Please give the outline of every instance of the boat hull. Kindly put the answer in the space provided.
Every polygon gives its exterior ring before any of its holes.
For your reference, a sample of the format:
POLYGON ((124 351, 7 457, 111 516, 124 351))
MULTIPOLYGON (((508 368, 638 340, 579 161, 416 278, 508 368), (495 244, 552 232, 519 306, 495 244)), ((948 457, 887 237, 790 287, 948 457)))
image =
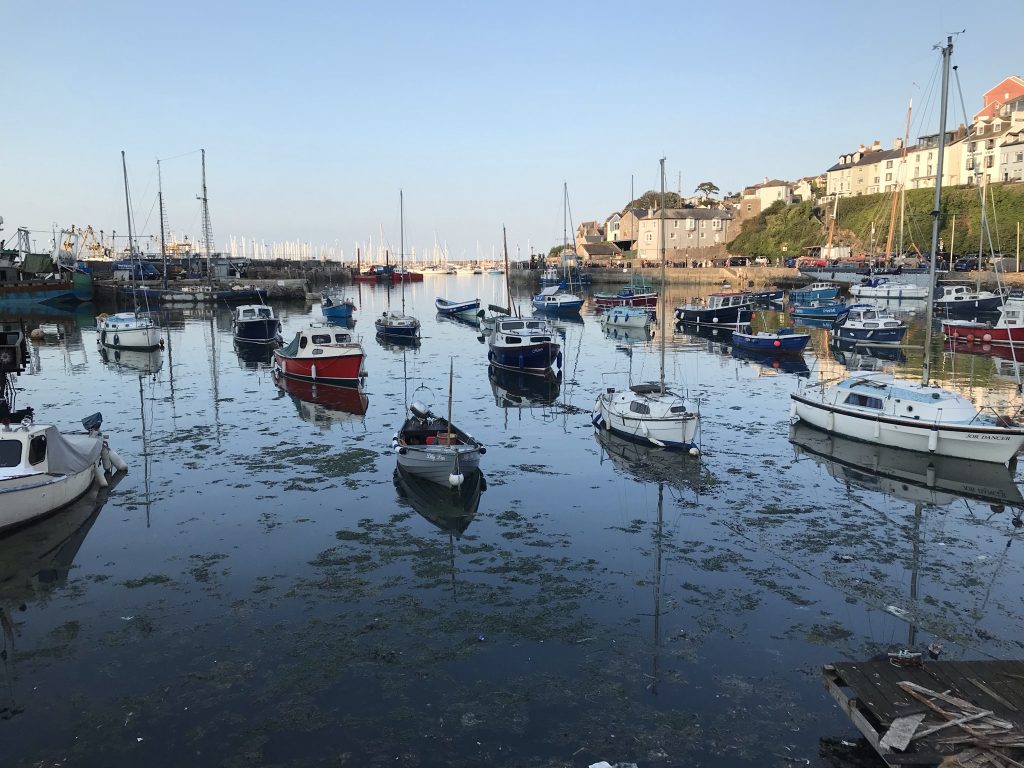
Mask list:
POLYGON ((845 437, 885 446, 958 458, 1003 463, 1009 462, 1024 445, 1024 429, 987 428, 976 425, 950 425, 933 429, 930 423, 881 415, 875 416, 852 412, 793 392, 791 415, 819 429, 845 437))
POLYGON ((233 334, 236 340, 252 342, 269 342, 277 339, 279 332, 279 321, 275 318, 260 318, 252 320, 236 321, 233 334))
POLYGON ((400 468, 413 475, 447 487, 450 483, 450 476, 459 474, 466 475, 479 470, 480 458, 480 448, 475 446, 404 446, 398 453, 397 463, 400 468))
POLYGON ((451 302, 441 299, 435 299, 435 307, 437 312, 443 315, 456 315, 465 312, 470 312, 474 313, 479 310, 480 306, 479 300, 466 301, 462 302, 451 302))
POLYGON ((0 531, 16 528, 48 515, 72 503, 88 491, 95 479, 95 465, 91 465, 78 473, 56 477, 46 474, 25 478, 6 480, 0 483, 0 531))
POLYGON ((160 333, 158 328, 154 326, 140 328, 118 329, 100 329, 99 343, 106 347, 118 349, 148 351, 159 348, 160 342, 160 333))
POLYGON ((306 381, 355 387, 366 374, 362 367, 364 358, 362 352, 316 359, 296 358, 282 354, 281 350, 274 350, 274 358, 280 372, 284 377, 306 381))
POLYGON ((637 307, 656 307, 658 302, 658 294, 655 292, 643 292, 630 295, 610 294, 594 294, 595 303, 599 307, 632 306, 637 307))
POLYGON ((713 309, 683 306, 675 308, 676 321, 687 324, 706 324, 710 325, 747 323, 752 319, 753 310, 751 305, 740 305, 713 309))
POLYGON ((949 301, 944 301, 936 300, 934 304, 935 310, 951 314, 989 312, 997 312, 1002 305, 1003 299, 999 296, 993 296, 976 299, 968 299, 949 301))
POLYGON ((994 327, 986 323, 976 323, 964 321, 942 322, 942 331, 948 337, 958 340, 980 343, 1004 344, 1017 343, 1024 344, 1024 326, 1004 327, 994 327))
POLYGON ((841 326, 832 330, 832 336, 837 339, 855 341, 867 341, 877 343, 896 343, 901 342, 907 331, 906 325, 895 328, 851 328, 847 326, 841 326))
POLYGON ((800 267, 799 271, 802 276, 817 281, 828 281, 848 285, 858 284, 866 277, 877 276, 887 276, 898 277, 902 282, 929 287, 934 283, 928 269, 904 269, 897 272, 871 272, 864 269, 851 267, 847 268, 837 267, 816 268, 800 267))
POLYGON ((870 287, 853 285, 849 291, 852 296, 858 299, 872 298, 897 301, 908 299, 926 299, 930 290, 925 286, 918 286, 908 285, 896 287, 890 286, 870 287))
POLYGON ((349 304, 343 303, 335 306, 327 307, 322 308, 322 313, 325 318, 332 319, 350 319, 353 315, 353 311, 354 307, 349 304))
POLYGON ((382 336, 403 339, 413 339, 417 337, 419 332, 419 326, 403 325, 393 325, 377 321, 375 324, 377 334, 382 336))
POLYGON ((763 336, 738 332, 733 332, 732 339, 734 346, 745 350, 780 354, 785 353, 795 354, 801 352, 807 344, 810 338, 809 334, 786 334, 763 336))
POLYGON ((506 347, 490 344, 488 356, 489 362, 496 367, 536 374, 547 374, 560 359, 560 346, 556 343, 548 342, 533 344, 528 344, 506 347))
POLYGON ((624 438, 645 444, 682 450, 689 450, 697 447, 695 441, 700 420, 691 412, 686 419, 657 419, 628 416, 611 407, 608 401, 609 395, 604 394, 598 397, 592 419, 596 428, 608 430, 614 434, 624 438))

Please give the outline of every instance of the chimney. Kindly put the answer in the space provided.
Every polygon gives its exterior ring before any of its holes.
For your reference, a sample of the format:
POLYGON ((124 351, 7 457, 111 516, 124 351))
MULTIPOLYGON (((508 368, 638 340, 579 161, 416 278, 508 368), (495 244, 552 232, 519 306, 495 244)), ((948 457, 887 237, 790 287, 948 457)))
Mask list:
POLYGON ((878 151, 881 149, 881 145, 879 140, 874 140, 873 144, 871 148, 872 151, 878 151))
POLYGON ((866 149, 865 145, 863 143, 859 145, 859 152, 863 153, 866 149))
POLYGON ((901 138, 896 138, 893 142, 893 147, 892 145, 893 150, 903 150, 904 140, 901 138))
POLYGON ((766 175, 763 180, 763 183, 766 184, 769 180, 769 179, 766 175))

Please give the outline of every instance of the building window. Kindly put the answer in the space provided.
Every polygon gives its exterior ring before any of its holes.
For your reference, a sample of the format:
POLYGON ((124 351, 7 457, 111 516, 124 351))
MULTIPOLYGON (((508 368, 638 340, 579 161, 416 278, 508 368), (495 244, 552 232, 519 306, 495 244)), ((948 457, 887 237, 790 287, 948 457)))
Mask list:
POLYGON ((966 166, 966 170, 973 170, 975 165, 974 160, 974 158, 968 158, 967 161, 966 166))
POLYGON ((973 141, 969 143, 969 151, 973 153, 976 149, 976 142, 973 141))
POLYGON ((926 175, 928 176, 932 175, 933 171, 932 170, 932 166, 930 165, 927 166, 927 171, 926 175))
POLYGON ((876 184, 876 186, 879 182, 879 177, 877 176, 875 177, 874 178, 874 184, 876 184))
POLYGON ((705 233, 703 232, 700 233, 700 238, 703 239, 705 238, 705 233))
POLYGON ((673 222, 673 228, 678 228, 679 223, 677 219, 676 221, 673 222))
POLYGON ((1017 152, 1015 158, 1015 162, 1024 162, 1024 152, 1017 152))
POLYGON ((885 177, 886 182, 887 181, 891 181, 892 179, 892 173, 887 173, 885 177))
POLYGON ((885 167, 890 170, 893 166, 893 162, 892 160, 888 160, 885 167))
POLYGON ((984 130, 985 126, 983 124, 979 124, 977 128, 977 134, 980 135, 984 134, 984 130))
POLYGON ((746 206, 746 209, 748 212, 752 210, 752 204, 748 203, 746 206))
POLYGON ((986 149, 990 150, 994 148, 994 139, 988 139, 986 143, 986 149))
POLYGON ((674 232, 672 234, 671 232, 669 236, 670 238, 671 239, 675 239, 676 235, 674 232))
POLYGON ((993 167, 993 162, 994 158, 991 156, 986 156, 985 159, 984 166, 985 168, 989 168, 993 167))
POLYGON ((651 242, 653 238, 653 234, 649 232, 646 235, 646 240, 647 242, 651 242))

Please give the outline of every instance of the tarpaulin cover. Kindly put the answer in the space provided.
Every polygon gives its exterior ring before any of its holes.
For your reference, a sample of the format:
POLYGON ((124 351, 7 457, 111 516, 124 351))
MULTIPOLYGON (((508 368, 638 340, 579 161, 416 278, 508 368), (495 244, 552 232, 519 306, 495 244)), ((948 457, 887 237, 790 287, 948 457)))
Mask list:
POLYGON ((76 474, 96 463, 99 459, 103 443, 103 438, 98 436, 84 435, 62 435, 57 428, 51 426, 46 429, 45 434, 46 440, 49 472, 55 474, 76 474))

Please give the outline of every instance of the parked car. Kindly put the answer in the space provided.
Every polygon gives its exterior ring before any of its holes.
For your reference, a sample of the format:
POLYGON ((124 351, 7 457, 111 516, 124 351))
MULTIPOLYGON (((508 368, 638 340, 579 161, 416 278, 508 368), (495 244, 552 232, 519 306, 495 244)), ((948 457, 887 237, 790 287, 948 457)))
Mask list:
POLYGON ((964 272, 978 270, 978 258, 971 258, 962 258, 957 260, 954 264, 954 271, 964 272))
POLYGON ((784 261, 784 266, 788 268, 796 267, 797 263, 797 257, 787 257, 784 261))
POLYGON ((734 267, 743 266, 747 266, 750 260, 746 257, 739 256, 735 256, 728 259, 728 266, 734 267))

